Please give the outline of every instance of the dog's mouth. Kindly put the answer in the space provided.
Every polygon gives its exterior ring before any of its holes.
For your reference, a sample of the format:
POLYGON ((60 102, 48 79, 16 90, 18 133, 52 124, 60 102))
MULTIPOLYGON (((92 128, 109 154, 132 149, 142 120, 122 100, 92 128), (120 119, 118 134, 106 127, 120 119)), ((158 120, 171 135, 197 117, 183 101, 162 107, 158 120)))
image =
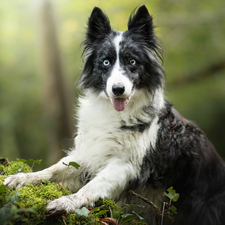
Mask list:
POLYGON ((125 108, 127 103, 129 102, 130 98, 131 97, 126 97, 124 98, 112 98, 112 102, 115 110, 118 111, 123 111, 125 108))

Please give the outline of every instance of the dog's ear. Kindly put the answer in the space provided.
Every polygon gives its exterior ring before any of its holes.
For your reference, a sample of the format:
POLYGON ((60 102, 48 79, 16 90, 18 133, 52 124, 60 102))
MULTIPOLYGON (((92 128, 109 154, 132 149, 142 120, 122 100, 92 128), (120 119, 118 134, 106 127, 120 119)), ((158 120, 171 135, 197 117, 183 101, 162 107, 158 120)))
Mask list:
POLYGON ((128 23, 128 28, 129 32, 143 35, 148 36, 153 34, 154 27, 153 24, 153 20, 148 11, 145 5, 143 5, 136 10, 136 8, 131 14, 128 23))
POLYGON ((103 39, 103 38, 111 32, 111 28, 109 19, 103 12, 100 8, 96 7, 93 10, 89 19, 88 22, 87 34, 86 35, 88 39, 92 42, 103 39))

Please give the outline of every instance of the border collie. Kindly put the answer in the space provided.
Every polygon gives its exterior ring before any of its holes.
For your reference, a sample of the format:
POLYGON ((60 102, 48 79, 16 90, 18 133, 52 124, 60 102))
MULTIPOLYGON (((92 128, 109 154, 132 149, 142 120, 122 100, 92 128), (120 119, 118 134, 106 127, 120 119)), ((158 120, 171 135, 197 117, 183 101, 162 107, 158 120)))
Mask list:
MULTIPOLYGON (((186 225, 225 225, 225 164, 205 135, 196 125, 182 117, 164 97, 163 90, 165 75, 162 65, 162 50, 155 34, 152 18, 145 6, 141 6, 131 14, 128 23, 128 30, 124 32, 117 32, 112 30, 108 17, 99 8, 95 7, 89 19, 84 46, 84 65, 79 79, 81 88, 84 94, 79 100, 77 135, 75 139, 75 147, 55 165, 41 171, 32 173, 20 173, 6 177, 4 184, 14 188, 19 188, 29 183, 35 184, 42 179, 60 183, 66 169, 63 185, 75 193, 68 196, 63 196, 50 202, 47 206, 47 212, 55 212, 64 210, 68 213, 72 213, 78 208, 92 205, 99 199, 109 198, 117 200, 124 196, 121 201, 133 203, 139 201, 134 197, 126 197, 125 193, 132 189, 159 205, 162 204, 164 191, 171 186, 179 193, 180 197, 176 204, 178 211, 173 224, 186 225), (69 170, 63 163, 74 161, 81 165, 79 169, 69 167, 69 170)), ((155 224, 154 217, 150 212, 150 207, 146 206, 145 217, 149 224, 155 224)), ((165 221, 167 225, 171 221, 165 221)))

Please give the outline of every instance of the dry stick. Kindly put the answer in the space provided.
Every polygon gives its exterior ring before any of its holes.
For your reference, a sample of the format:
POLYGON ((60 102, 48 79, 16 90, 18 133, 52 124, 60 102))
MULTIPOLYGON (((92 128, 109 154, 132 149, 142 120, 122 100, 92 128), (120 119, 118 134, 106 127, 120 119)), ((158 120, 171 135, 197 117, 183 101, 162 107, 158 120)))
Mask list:
POLYGON ((32 170, 33 168, 33 167, 35 163, 36 162, 34 162, 31 167, 32 170))
POLYGON ((138 194, 133 191, 131 191, 129 192, 145 202, 153 207, 155 211, 156 216, 155 217, 157 225, 161 225, 160 224, 159 218, 161 217, 161 212, 159 208, 152 202, 146 198, 145 198, 142 196, 138 194))
POLYGON ((65 218, 66 217, 62 216, 62 220, 64 224, 64 225, 68 225, 67 224, 65 220, 65 218))
POLYGON ((111 218, 113 218, 112 210, 110 206, 109 207, 111 218))
POLYGON ((163 225, 163 219, 165 207, 165 203, 167 202, 164 202, 163 205, 162 217, 161 221, 161 225, 163 225))
POLYGON ((169 205, 168 203, 164 202, 163 209, 163 214, 162 214, 160 209, 159 208, 159 207, 149 200, 138 194, 133 191, 131 191, 129 192, 145 202, 152 206, 155 210, 156 217, 157 223, 157 224, 161 223, 157 220, 164 215, 169 215, 171 214, 170 210, 165 210, 165 206, 169 206, 171 203, 171 201, 169 205))
POLYGON ((142 196, 138 194, 133 191, 129 191, 132 192, 130 193, 134 195, 145 202, 149 204, 155 209, 157 217, 158 216, 162 215, 161 214, 161 211, 159 209, 157 205, 156 205, 152 202, 146 198, 145 198, 142 196))

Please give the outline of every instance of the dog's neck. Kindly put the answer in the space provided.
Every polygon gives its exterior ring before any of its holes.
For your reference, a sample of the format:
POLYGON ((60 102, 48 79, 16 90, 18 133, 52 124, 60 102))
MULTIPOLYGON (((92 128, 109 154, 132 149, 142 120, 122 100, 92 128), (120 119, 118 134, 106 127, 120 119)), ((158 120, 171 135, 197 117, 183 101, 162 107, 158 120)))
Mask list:
MULTIPOLYGON (((85 98, 89 103, 89 104, 94 106, 98 105, 99 112, 101 112, 102 116, 106 116, 110 118, 116 118, 116 120, 120 120, 124 126, 133 126, 139 124, 151 123, 151 122, 157 115, 164 106, 164 100, 163 89, 159 88, 152 93, 144 90, 137 90, 136 92, 127 105, 124 111, 118 112, 114 109, 110 99, 106 97, 104 91, 99 94, 95 93, 89 89, 85 94, 85 98)), ((95 112, 90 112, 90 114, 95 112)))

